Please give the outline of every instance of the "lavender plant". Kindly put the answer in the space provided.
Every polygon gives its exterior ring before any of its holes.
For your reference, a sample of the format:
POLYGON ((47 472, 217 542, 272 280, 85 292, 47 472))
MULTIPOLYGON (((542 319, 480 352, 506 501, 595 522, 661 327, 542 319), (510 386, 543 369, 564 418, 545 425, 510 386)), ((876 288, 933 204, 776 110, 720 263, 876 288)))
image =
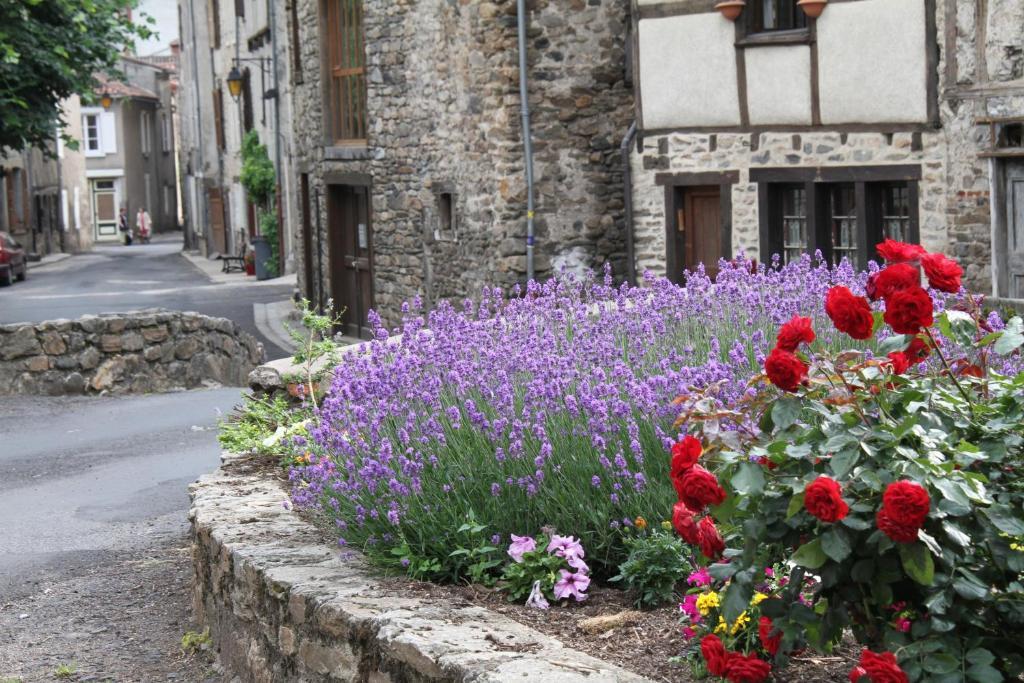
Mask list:
MULTIPOLYGON (((830 286, 840 283, 862 293, 868 274, 806 258, 780 268, 722 262, 715 285, 700 272, 691 274, 685 288, 649 277, 649 287, 614 287, 608 272, 603 280, 565 276, 504 298, 500 290, 485 290, 478 302, 465 301, 460 309, 445 302, 425 315, 415 300, 404 309, 404 324, 392 336, 372 314, 376 339, 336 368, 331 386, 318 411, 318 424, 310 429, 312 459, 291 469, 294 503, 317 511, 338 530, 340 544, 360 549, 372 559, 393 562, 395 547, 447 567, 455 533, 472 515, 488 534, 526 534, 543 526, 580 537, 596 576, 610 577, 626 554, 621 528, 635 518, 668 519, 673 495, 666 468, 667 451, 679 435, 671 426, 677 413, 673 398, 709 386, 723 404, 733 404, 751 391, 746 382, 760 369, 778 326, 797 313, 825 320, 821 302, 830 286)), ((834 351, 850 345, 824 331, 818 341, 834 351)))

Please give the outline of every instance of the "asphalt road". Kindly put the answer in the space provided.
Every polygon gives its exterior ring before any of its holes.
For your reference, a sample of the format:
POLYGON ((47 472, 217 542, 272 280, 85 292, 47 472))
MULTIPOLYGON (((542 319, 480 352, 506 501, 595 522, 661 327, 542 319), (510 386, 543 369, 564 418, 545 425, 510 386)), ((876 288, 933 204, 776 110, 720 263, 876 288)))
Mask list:
POLYGON ((215 283, 181 255, 181 236, 176 234, 158 236, 152 244, 127 247, 122 245, 98 246, 88 253, 78 255, 57 263, 34 267, 30 263, 27 281, 0 288, 0 323, 33 322, 109 312, 121 312, 156 307, 200 313, 232 319, 265 344, 268 359, 289 355, 259 332, 255 324, 253 304, 285 300, 292 295, 291 286, 255 286, 241 278, 237 284, 215 283))

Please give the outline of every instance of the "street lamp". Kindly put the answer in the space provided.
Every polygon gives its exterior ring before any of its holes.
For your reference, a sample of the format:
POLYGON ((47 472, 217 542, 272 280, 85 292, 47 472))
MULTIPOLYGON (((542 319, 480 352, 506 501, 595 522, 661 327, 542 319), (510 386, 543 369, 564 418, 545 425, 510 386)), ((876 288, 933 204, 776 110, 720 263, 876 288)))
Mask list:
POLYGON ((241 94, 243 85, 243 77, 236 64, 231 69, 227 78, 227 82, 230 95, 237 101, 241 94))
POLYGON ((100 96, 100 104, 104 110, 109 110, 112 104, 113 99, 109 93, 105 89, 100 96))
POLYGON ((267 57, 251 58, 243 58, 235 57, 233 61, 233 65, 226 79, 230 95, 238 102, 243 89, 245 79, 238 67, 242 63, 254 63, 259 65, 260 71, 263 106, 261 122, 265 124, 266 118, 266 100, 277 98, 278 94, 275 88, 266 88, 266 80, 271 68, 271 59, 267 57))

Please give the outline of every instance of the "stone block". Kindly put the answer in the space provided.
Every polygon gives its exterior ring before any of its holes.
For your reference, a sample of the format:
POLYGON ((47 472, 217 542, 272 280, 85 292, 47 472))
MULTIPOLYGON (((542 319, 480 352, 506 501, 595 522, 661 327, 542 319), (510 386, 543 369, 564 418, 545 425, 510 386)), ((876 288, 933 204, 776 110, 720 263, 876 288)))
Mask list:
POLYGON ((50 369, 50 358, 44 355, 40 355, 28 359, 27 364, 27 369, 31 372, 41 372, 50 369))
POLYGON ((194 337, 190 336, 178 341, 174 348, 174 354, 177 359, 182 360, 187 360, 191 358, 201 349, 201 343, 194 337))
POLYGON ((40 340, 43 352, 49 355, 59 355, 65 353, 66 349, 66 345, 60 333, 56 331, 52 331, 43 333, 40 340))
POLYGON ((144 340, 142 335, 137 332, 132 332, 121 335, 121 347, 123 351, 137 351, 142 349, 144 345, 144 340))
POLYGON ((41 351, 41 347, 36 337, 33 327, 29 326, 24 326, 0 339, 0 359, 8 360, 30 355, 37 354, 41 351))
POLYGON ((351 648, 347 643, 327 646, 304 639, 298 649, 297 658, 299 666, 309 671, 324 675, 337 680, 350 680, 357 672, 358 663, 353 655, 351 648))
POLYGON ((101 350, 106 353, 119 353, 122 349, 122 339, 120 335, 114 334, 106 334, 101 336, 99 342, 101 350))
POLYGON ((106 324, 106 329, 109 334, 118 334, 124 331, 126 327, 126 319, 119 317, 112 317, 107 319, 106 324))
POLYGON ((81 394, 85 392, 86 384, 84 377, 79 372, 73 372, 66 376, 63 382, 63 389, 65 394, 81 394))
POLYGON ((91 346, 87 348, 79 355, 78 360, 79 365, 85 370, 90 370, 98 366, 102 356, 99 351, 94 347, 91 346))
POLYGON ((161 325, 150 327, 145 327, 141 330, 142 336, 147 343, 157 343, 165 341, 168 337, 168 333, 166 325, 161 325))
POLYGON ((120 358, 112 358, 102 363, 97 369, 90 382, 91 388, 97 391, 109 390, 116 382, 120 380, 124 370, 124 361, 120 358))

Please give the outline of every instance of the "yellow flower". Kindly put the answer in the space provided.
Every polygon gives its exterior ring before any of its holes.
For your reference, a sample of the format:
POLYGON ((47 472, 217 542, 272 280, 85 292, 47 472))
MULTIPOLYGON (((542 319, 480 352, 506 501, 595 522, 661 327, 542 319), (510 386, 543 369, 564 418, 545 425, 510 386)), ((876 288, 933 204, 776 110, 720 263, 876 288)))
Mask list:
POLYGON ((708 592, 699 596, 696 602, 696 606, 702 616, 707 616, 710 610, 719 606, 720 604, 718 593, 713 592, 708 592))
POLYGON ((672 529, 672 525, 670 521, 666 520, 661 523, 661 525, 662 529, 666 531, 671 531, 672 529))
POLYGON ((743 628, 750 623, 750 618, 747 612, 745 611, 739 615, 733 624, 729 634, 735 635, 743 628))
POLYGON ((646 520, 643 516, 639 516, 634 520, 634 524, 638 530, 642 530, 646 529, 647 525, 648 525, 646 520))
POLYGON ((719 622, 714 631, 716 633, 725 633, 728 627, 726 622, 723 617, 719 617, 719 622))
POLYGON ((756 592, 753 597, 751 601, 751 606, 757 606, 769 597, 765 594, 760 592, 756 592))
POLYGON ((1013 550, 1018 551, 1024 551, 1024 545, 1016 543, 1011 543, 1009 547, 1013 550))

